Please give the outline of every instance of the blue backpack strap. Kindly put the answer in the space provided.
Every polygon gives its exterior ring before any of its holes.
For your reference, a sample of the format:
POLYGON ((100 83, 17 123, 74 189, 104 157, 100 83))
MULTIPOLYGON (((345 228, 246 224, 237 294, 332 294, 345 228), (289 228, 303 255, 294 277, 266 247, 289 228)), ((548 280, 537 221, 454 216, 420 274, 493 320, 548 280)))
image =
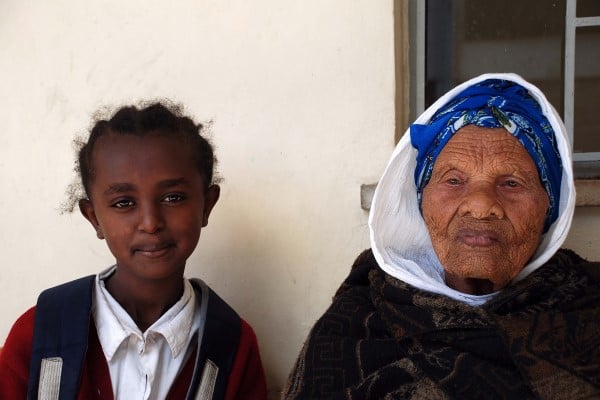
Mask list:
POLYGON ((196 362, 190 387, 186 399, 190 400, 198 398, 224 399, 230 374, 232 370, 239 345, 241 334, 241 317, 222 299, 203 282, 197 279, 191 279, 192 284, 196 292, 196 296, 200 304, 200 312, 205 314, 203 332, 198 333, 199 349, 196 358, 196 362))
POLYGON ((32 352, 28 390, 28 399, 33 400, 38 398, 39 385, 42 360, 46 359, 61 358, 59 396, 60 400, 75 400, 78 393, 81 375, 87 349, 91 313, 92 293, 96 276, 92 275, 43 291, 40 295, 37 302, 35 313, 32 352))

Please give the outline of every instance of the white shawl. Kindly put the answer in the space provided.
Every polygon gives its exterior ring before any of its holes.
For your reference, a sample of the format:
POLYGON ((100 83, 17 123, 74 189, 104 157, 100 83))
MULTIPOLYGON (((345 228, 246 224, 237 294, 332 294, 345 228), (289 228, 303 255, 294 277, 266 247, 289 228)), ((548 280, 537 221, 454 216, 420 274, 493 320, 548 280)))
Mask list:
MULTIPOLYGON (((454 290, 446 285, 444 279, 444 271, 433 249, 427 229, 418 208, 416 189, 413 176, 416 165, 417 150, 411 146, 409 130, 407 130, 395 149, 374 194, 369 218, 370 238, 372 250, 379 265, 388 274, 422 290, 445 295, 454 299, 473 305, 481 305, 496 294, 472 295, 454 290)), ((487 79, 502 79, 512 81, 526 88, 538 102, 554 130, 563 168, 558 219, 554 222, 543 236, 542 241, 533 257, 513 281, 513 283, 526 277, 550 259, 563 243, 567 236, 574 212, 576 194, 573 178, 571 148, 564 125, 556 111, 539 89, 515 74, 485 74, 470 80, 452 89, 439 99, 417 118, 415 123, 425 124, 437 110, 466 88, 487 79)))

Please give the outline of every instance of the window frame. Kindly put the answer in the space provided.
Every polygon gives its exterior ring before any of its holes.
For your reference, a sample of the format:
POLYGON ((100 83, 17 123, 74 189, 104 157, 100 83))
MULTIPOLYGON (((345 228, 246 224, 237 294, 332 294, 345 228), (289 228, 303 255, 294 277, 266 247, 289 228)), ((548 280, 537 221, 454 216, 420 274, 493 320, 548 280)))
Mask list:
MULTIPOLYGON (((425 100, 425 5, 426 1, 420 0, 394 0, 393 5, 394 25, 396 93, 395 98, 395 142, 399 141, 410 122, 415 120, 424 110, 425 100), (421 23, 418 29, 416 23, 419 19, 421 23)), ((577 193, 576 205, 580 207, 584 206, 600 206, 600 161, 574 161, 575 182, 577 193)), ((361 208, 366 211, 370 210, 372 200, 377 183, 361 184, 360 190, 361 200, 361 208)), ((566 0, 571 3, 576 0, 566 0)))
MULTIPOLYGON (((408 120, 412 121, 425 110, 425 88, 426 28, 426 1, 418 0, 396 0, 395 8, 407 8, 405 20, 399 19, 397 13, 397 24, 408 24, 408 39, 398 43, 398 36, 396 46, 408 46, 409 70, 408 120)), ((577 0, 566 0, 564 54, 564 80, 563 84, 564 92, 564 121, 570 140, 573 144, 575 67, 575 42, 578 27, 600 26, 600 16, 588 17, 576 17, 577 0)), ((587 152, 585 153, 573 153, 573 160, 574 174, 577 179, 600 179, 600 152, 587 152)), ((396 132, 397 140, 403 132, 396 132)), ((600 205, 600 197, 597 204, 600 205)), ((401 52, 396 50, 397 55, 401 52)))

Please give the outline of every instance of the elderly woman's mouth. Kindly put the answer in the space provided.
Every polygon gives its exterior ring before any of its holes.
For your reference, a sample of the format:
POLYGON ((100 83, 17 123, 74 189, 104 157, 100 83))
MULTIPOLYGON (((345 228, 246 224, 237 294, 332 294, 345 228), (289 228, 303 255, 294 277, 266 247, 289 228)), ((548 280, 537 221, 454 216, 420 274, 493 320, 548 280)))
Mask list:
POLYGON ((495 231, 489 230, 461 229, 463 230, 459 230, 456 236, 459 241, 469 246, 476 247, 485 247, 495 245, 500 241, 500 237, 495 231))

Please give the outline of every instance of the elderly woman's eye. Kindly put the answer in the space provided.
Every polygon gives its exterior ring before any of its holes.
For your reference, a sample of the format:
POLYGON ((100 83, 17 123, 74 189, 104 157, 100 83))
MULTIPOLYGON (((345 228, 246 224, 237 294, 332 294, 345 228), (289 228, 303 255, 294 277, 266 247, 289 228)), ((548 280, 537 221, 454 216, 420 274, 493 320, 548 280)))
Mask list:
POLYGON ((449 185, 459 185, 461 182, 461 180, 457 178, 451 178, 446 181, 449 185))
POLYGON ((504 181, 504 186, 511 188, 516 188, 520 186, 520 183, 515 180, 509 179, 508 179, 504 181))

